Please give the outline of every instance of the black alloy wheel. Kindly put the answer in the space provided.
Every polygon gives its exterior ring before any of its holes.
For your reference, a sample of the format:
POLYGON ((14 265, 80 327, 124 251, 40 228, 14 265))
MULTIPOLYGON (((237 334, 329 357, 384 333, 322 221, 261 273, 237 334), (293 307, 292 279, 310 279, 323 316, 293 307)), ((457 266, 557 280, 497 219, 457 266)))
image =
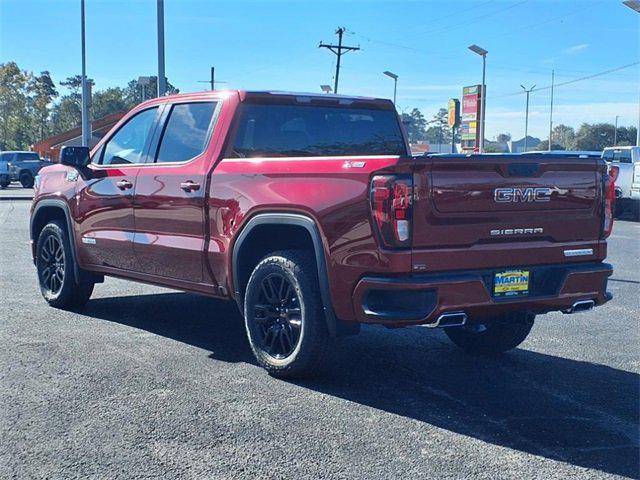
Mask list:
POLYGON ((53 220, 44 227, 38 236, 36 245, 35 258, 40 289, 43 296, 50 305, 57 308, 72 309, 84 306, 91 296, 95 282, 89 280, 77 281, 75 273, 77 269, 82 276, 82 271, 76 266, 71 244, 66 227, 63 223, 57 220, 53 220))
POLYGON ((258 342, 261 349, 276 359, 284 359, 293 353, 300 339, 302 323, 302 312, 292 284, 284 275, 277 273, 271 273, 262 280, 258 300, 254 307, 255 314, 253 320, 257 326, 258 342))
POLYGON ((65 257, 63 245, 55 235, 49 235, 43 244, 38 257, 38 270, 40 277, 41 285, 50 292, 51 295, 57 295, 60 291, 64 283, 65 269, 65 257))
POLYGON ((244 317, 248 340, 258 364, 274 376, 280 378, 297 378, 317 374, 322 363, 328 342, 329 335, 321 297, 316 265, 313 252, 308 250, 284 250, 274 252, 266 256, 255 266, 246 286, 244 297, 244 317))

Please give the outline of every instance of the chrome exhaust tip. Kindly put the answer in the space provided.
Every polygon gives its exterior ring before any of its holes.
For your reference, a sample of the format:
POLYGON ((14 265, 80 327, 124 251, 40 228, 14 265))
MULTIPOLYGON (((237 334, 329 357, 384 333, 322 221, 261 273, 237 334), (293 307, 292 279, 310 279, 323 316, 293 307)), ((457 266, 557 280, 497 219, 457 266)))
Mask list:
POLYGON ((572 314, 581 312, 588 311, 594 308, 595 304, 595 300, 582 300, 576 302, 568 309, 563 311, 563 313, 568 314, 572 314))
POLYGON ((449 313, 444 313, 439 316, 436 321, 430 324, 424 325, 431 328, 436 328, 457 327, 465 325, 468 319, 467 314, 463 312, 447 312, 449 313))

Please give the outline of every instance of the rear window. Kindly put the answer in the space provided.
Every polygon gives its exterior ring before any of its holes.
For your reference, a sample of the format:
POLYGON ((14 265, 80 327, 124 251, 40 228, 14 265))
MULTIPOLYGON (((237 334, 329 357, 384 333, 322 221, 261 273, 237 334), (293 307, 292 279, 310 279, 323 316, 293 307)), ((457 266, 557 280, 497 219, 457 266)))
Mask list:
POLYGON ((406 155, 406 148, 395 111, 384 110, 313 106, 245 104, 241 109, 238 128, 234 144, 232 155, 236 157, 289 156, 335 156, 358 155, 406 155))
POLYGON ((625 163, 632 163, 632 153, 630 149, 626 149, 624 150, 605 150, 603 153, 603 159, 608 162, 625 163))

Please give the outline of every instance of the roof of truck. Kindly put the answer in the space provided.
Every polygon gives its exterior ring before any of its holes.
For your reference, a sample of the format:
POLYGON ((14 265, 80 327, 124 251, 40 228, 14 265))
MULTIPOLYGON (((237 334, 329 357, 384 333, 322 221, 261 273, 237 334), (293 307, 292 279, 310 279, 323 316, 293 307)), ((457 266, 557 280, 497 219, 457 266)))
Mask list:
POLYGON ((292 92, 271 90, 215 90, 211 91, 184 93, 180 93, 160 98, 151 99, 145 103, 156 103, 162 100, 175 100, 211 98, 224 98, 233 95, 238 95, 241 101, 256 99, 260 98, 265 99, 285 99, 302 104, 317 101, 342 105, 349 105, 356 102, 390 109, 395 107, 390 99, 372 97, 304 92, 292 92))

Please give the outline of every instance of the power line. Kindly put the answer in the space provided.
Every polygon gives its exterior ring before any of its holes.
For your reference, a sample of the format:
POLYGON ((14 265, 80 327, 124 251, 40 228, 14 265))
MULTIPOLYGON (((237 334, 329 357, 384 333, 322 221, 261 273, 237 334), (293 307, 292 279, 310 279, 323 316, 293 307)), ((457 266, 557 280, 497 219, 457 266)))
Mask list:
MULTIPOLYGON (((640 60, 632 63, 616 67, 589 75, 559 83, 554 83, 554 88, 571 84, 605 75, 621 70, 640 64, 640 60)), ((493 97, 491 98, 499 98, 522 95, 523 91, 513 92, 514 93, 505 94, 493 97)), ((552 89, 552 84, 547 86, 538 88, 538 91, 552 89)))
MULTIPOLYGON (((432 24, 448 18, 453 17, 461 18, 466 13, 492 3, 493 3, 493 0, 489 0, 481 3, 478 3, 470 7, 462 9, 457 8, 454 12, 438 17, 433 18, 429 18, 429 22, 432 24)), ((369 38, 352 31, 346 31, 345 33, 358 36, 366 40, 375 42, 376 43, 383 43, 385 42, 369 39, 369 38)), ((401 31, 406 34, 406 26, 403 25, 399 28, 393 28, 389 31, 394 32, 401 31)))
MULTIPOLYGON (((575 14, 584 12, 587 9, 604 2, 601 1, 596 3, 573 10, 567 12, 549 19, 532 23, 528 25, 496 34, 485 38, 495 38, 535 28, 564 18, 575 14)), ((395 48, 413 51, 417 53, 426 54, 445 59, 455 59, 459 56, 449 55, 444 55, 440 52, 428 50, 385 40, 379 40, 360 34, 356 34, 367 41, 395 48)), ((497 14, 516 7, 528 1, 524 0, 523 1, 510 5, 501 9, 478 16, 464 22, 464 25, 458 24, 446 26, 432 31, 427 30, 426 33, 435 34, 460 28, 465 27, 470 24, 482 20, 487 17, 497 14)), ((507 68, 512 69, 514 64, 510 64, 507 68)), ((492 66, 497 66, 492 61, 492 66)), ((405 38, 411 38, 411 36, 405 38)))
POLYGON ((356 47, 346 46, 342 45, 343 34, 344 34, 346 30, 344 27, 340 27, 335 31, 338 36, 338 45, 320 43, 318 47, 321 48, 326 48, 337 56, 336 66, 336 70, 334 88, 334 93, 338 94, 338 87, 340 67, 341 56, 350 51, 355 51, 360 50, 360 47, 356 47))

